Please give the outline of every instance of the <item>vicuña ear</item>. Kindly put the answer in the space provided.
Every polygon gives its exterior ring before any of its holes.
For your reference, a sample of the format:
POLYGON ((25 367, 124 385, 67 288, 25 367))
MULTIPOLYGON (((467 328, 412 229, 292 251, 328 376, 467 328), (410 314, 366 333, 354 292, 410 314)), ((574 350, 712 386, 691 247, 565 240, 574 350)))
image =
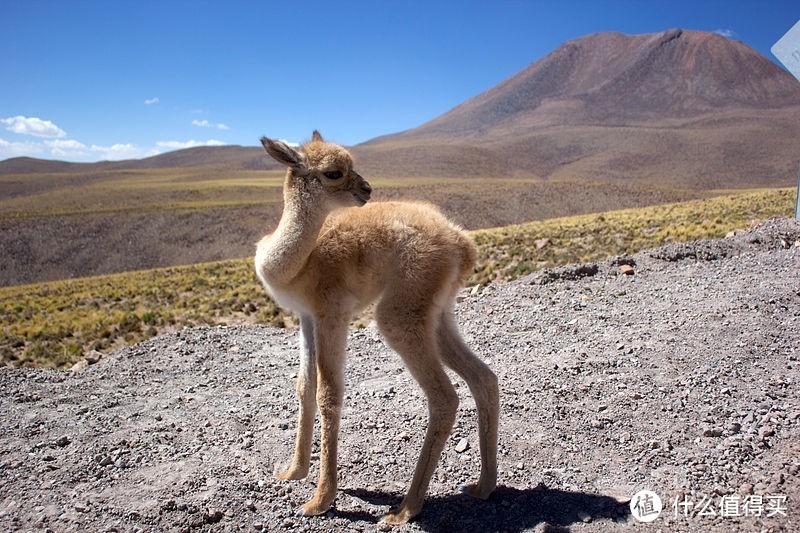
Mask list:
POLYGON ((312 136, 312 141, 323 142, 325 142, 324 141, 319 131, 318 130, 314 130, 312 136))
POLYGON ((291 167, 296 170, 306 171, 306 159, 304 155, 281 141, 272 140, 262 136, 261 142, 266 151, 273 159, 286 166, 291 167))

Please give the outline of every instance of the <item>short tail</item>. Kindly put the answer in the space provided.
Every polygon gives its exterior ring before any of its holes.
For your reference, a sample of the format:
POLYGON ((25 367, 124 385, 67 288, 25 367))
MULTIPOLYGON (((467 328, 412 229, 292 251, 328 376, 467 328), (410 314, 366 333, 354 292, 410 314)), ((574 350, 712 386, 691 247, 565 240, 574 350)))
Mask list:
POLYGON ((469 278, 474 274, 474 271, 477 260, 477 247, 472 239, 463 231, 460 234, 460 242, 462 251, 460 276, 459 277, 460 285, 463 286, 467 283, 469 278))

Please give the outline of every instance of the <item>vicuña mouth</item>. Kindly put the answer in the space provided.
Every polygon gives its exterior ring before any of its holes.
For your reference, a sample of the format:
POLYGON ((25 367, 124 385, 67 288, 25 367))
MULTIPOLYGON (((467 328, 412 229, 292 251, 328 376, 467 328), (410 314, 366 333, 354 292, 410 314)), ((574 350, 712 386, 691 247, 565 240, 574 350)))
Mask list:
POLYGON ((354 194, 354 196, 360 207, 364 205, 369 201, 370 197, 371 196, 367 194, 363 195, 359 194, 354 194))

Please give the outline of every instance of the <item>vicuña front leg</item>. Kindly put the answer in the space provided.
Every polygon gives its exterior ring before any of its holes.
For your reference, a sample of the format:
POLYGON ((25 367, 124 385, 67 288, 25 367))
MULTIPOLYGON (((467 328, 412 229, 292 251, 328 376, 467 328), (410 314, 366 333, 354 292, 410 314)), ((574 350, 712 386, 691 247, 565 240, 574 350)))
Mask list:
POLYGON ((320 472, 319 481, 313 498, 301 507, 297 514, 305 516, 313 516, 325 513, 331 506, 336 496, 337 486, 337 463, 338 441, 344 386, 343 368, 344 364, 344 352, 347 329, 347 323, 339 324, 317 324, 315 335, 317 351, 317 369, 318 373, 317 400, 321 421, 320 472))
POLYGON ((300 367, 297 380, 296 392, 299 402, 298 421, 294 455, 291 464, 287 470, 275 473, 276 478, 284 480, 292 480, 301 479, 307 476, 310 465, 310 456, 312 447, 313 429, 316 410, 315 396, 317 385, 317 369, 313 318, 302 316, 300 322, 300 367))

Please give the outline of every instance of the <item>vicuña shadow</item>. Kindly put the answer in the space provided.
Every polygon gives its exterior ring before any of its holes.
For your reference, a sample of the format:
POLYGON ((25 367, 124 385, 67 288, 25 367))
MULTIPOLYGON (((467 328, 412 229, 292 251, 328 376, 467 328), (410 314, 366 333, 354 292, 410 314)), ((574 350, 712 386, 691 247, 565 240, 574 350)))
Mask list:
MULTIPOLYGON (((552 489, 541 484, 535 488, 523 489, 504 486, 499 486, 488 500, 484 501, 474 499, 462 494, 454 494, 442 496, 429 496, 422 512, 413 522, 423 530, 432 532, 460 530, 487 531, 520 531, 530 529, 541 523, 549 524, 554 532, 582 522, 605 520, 626 522, 630 514, 628 505, 608 496, 552 489)), ((397 505, 401 498, 397 495, 386 492, 357 489, 343 489, 345 493, 374 505, 397 505)), ((354 513, 332 510, 334 516, 378 522, 381 516, 368 517, 364 512, 354 513)))

